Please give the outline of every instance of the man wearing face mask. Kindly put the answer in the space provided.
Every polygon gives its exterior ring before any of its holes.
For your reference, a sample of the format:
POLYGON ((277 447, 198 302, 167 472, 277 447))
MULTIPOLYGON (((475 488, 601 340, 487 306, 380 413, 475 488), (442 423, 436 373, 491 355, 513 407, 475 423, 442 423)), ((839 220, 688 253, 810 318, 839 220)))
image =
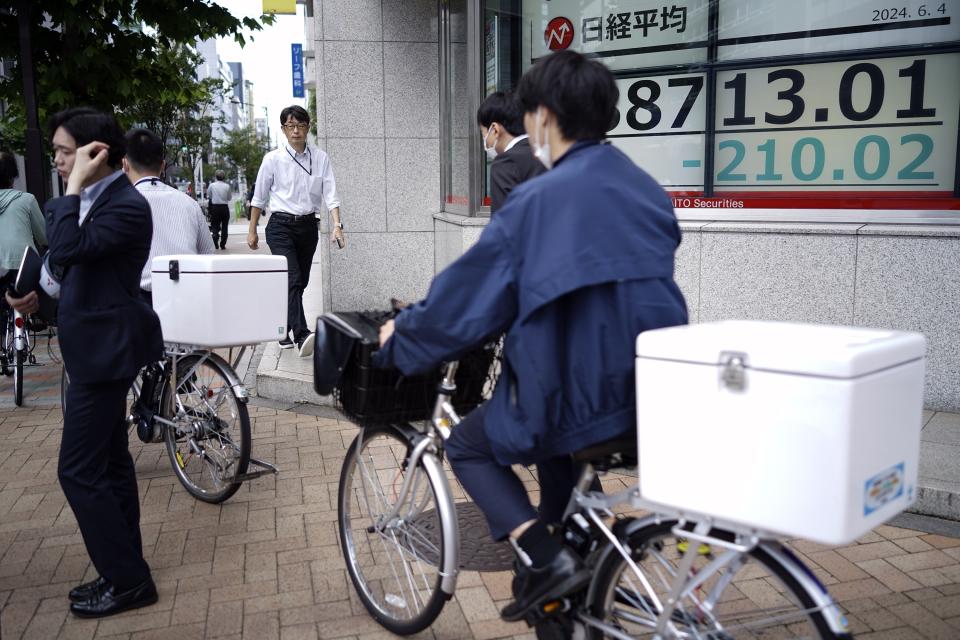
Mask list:
POLYGON ((513 602, 500 613, 505 620, 522 620, 530 610, 583 586, 590 578, 581 558, 551 535, 546 525, 560 520, 579 471, 570 454, 613 438, 635 438, 634 340, 641 331, 687 323, 686 303, 673 278, 674 258, 681 236, 670 198, 660 186, 622 152, 602 141, 615 113, 618 91, 611 73, 602 64, 567 49, 540 60, 521 79, 517 91, 534 154, 550 171, 517 187, 473 247, 434 279, 426 299, 404 310, 382 328, 377 365, 398 367, 405 375, 425 371, 446 360, 455 359, 490 336, 505 331, 503 371, 491 399, 469 415, 453 430, 445 448, 455 475, 485 515, 494 540, 509 537, 525 570, 513 602), (552 482, 542 484, 539 512, 532 507, 523 484, 510 468, 516 463, 549 469, 552 482))
POLYGON ((490 177, 491 216, 501 208, 509 193, 519 184, 544 172, 544 166, 533 157, 523 125, 523 112, 512 93, 496 92, 486 98, 478 110, 477 119, 483 141, 484 150, 491 162, 490 177))

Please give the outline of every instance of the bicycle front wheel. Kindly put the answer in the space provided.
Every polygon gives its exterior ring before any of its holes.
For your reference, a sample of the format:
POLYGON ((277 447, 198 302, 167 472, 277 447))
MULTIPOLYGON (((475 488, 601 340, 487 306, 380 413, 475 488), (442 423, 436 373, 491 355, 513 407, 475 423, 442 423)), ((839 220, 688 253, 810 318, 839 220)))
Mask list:
POLYGON ((177 426, 164 428, 164 440, 173 469, 179 481, 193 497, 208 503, 221 503, 236 493, 240 485, 236 480, 237 476, 246 472, 250 457, 251 435, 249 416, 245 403, 240 401, 231 385, 225 362, 215 355, 192 354, 179 359, 177 368, 178 382, 175 396, 171 396, 167 385, 161 395, 162 415, 177 426))
POLYGON ((416 633, 428 627, 440 613, 449 596, 441 588, 444 553, 453 542, 444 538, 446 511, 439 508, 441 500, 448 500, 446 487, 434 486, 440 481, 429 474, 422 462, 411 469, 408 463, 413 447, 409 439, 391 427, 364 429, 352 443, 343 462, 339 487, 338 512, 341 545, 351 579, 362 602, 373 617, 388 630, 403 635, 416 633), (407 492, 401 491, 405 481, 409 481, 407 492), (396 507, 396 515, 388 518, 396 507))
MULTIPOLYGON (((590 614, 630 637, 643 638, 654 636, 659 612, 655 602, 667 603, 683 552, 691 547, 698 555, 690 572, 690 578, 702 578, 705 571, 710 573, 702 584, 681 594, 663 637, 696 638, 727 640, 746 638, 811 638, 836 639, 850 636, 837 634, 832 631, 815 599, 779 560, 760 545, 745 553, 732 552, 728 562, 709 565, 726 551, 678 537, 672 531, 677 521, 667 521, 641 528, 630 535, 627 547, 652 588, 653 595, 647 590, 622 555, 615 552, 608 555, 597 568, 590 598, 590 614)), ((608 637, 600 629, 590 628, 594 639, 608 637)))

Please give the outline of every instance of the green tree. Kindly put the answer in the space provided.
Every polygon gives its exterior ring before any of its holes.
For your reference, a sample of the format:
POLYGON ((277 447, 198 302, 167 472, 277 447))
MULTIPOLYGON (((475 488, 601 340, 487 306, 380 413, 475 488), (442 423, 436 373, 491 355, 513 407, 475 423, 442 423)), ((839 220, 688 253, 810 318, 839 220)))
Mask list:
MULTIPOLYGON (((35 64, 39 118, 42 123, 55 111, 74 106, 86 105, 114 111, 125 126, 139 123, 160 129, 173 128, 169 114, 176 114, 182 119, 184 112, 203 102, 207 88, 190 79, 196 67, 192 46, 197 39, 233 36, 241 45, 245 44, 244 29, 256 32, 274 21, 272 16, 237 19, 225 8, 208 0, 46 0, 42 3, 30 3, 31 43, 35 64)), ((21 69, 15 63, 12 74, 0 80, 0 98, 7 106, 0 127, 0 136, 15 147, 21 147, 25 123, 21 69)), ((17 61, 20 46, 15 9, 16 3, 0 0, 0 57, 17 61)))
POLYGON ((245 178, 248 185, 254 185, 263 157, 269 148, 269 141, 266 136, 257 134, 255 130, 247 128, 237 130, 227 131, 225 141, 218 146, 216 150, 220 157, 228 163, 233 172, 239 171, 245 178))
POLYGON ((202 139, 199 144, 188 134, 196 127, 189 124, 191 120, 204 118, 205 114, 211 113, 216 100, 227 92, 223 83, 215 79, 198 80, 194 71, 201 62, 201 57, 191 46, 177 45, 161 53, 160 62, 155 68, 158 82, 164 84, 165 90, 150 101, 138 100, 122 111, 122 115, 132 124, 143 126, 157 133, 164 142, 168 165, 177 163, 179 147, 189 142, 198 147, 209 147, 209 141, 204 145, 202 139), (180 138, 186 133, 187 139, 180 138))

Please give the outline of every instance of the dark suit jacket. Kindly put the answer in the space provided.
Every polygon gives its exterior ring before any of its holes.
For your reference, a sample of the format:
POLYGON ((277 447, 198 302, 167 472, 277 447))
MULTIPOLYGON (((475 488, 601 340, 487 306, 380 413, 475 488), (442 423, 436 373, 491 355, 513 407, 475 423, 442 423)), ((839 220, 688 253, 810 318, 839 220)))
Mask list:
POLYGON ((125 177, 121 175, 109 184, 94 203, 82 225, 78 225, 80 205, 80 196, 66 196, 50 200, 46 206, 50 261, 63 268, 59 309, 59 336, 64 365, 72 381, 85 383, 102 382, 134 377, 142 366, 162 357, 163 346, 159 319, 152 309, 142 302, 139 295, 140 274, 149 254, 152 235, 152 217, 148 203, 125 177))
POLYGON ((523 139, 506 152, 497 155, 491 165, 491 215, 499 210, 509 194, 515 186, 542 173, 546 170, 542 163, 533 156, 528 139, 523 139))

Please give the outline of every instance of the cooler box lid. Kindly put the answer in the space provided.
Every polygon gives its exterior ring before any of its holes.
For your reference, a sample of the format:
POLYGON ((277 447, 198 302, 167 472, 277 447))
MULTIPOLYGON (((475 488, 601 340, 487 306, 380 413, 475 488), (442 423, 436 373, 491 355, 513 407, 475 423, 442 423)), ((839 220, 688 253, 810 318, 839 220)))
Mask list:
POLYGON ((744 367, 755 370, 833 378, 855 378, 924 357, 926 341, 920 333, 851 327, 780 322, 731 320, 666 328, 643 332, 636 340, 636 356, 640 358, 720 366, 728 362, 731 355, 744 355, 744 367))
POLYGON ((151 263, 151 273, 169 274, 170 262, 177 262, 180 274, 189 273, 246 273, 287 272, 287 262, 285 256, 265 255, 206 255, 185 254, 177 255, 156 256, 151 263))

